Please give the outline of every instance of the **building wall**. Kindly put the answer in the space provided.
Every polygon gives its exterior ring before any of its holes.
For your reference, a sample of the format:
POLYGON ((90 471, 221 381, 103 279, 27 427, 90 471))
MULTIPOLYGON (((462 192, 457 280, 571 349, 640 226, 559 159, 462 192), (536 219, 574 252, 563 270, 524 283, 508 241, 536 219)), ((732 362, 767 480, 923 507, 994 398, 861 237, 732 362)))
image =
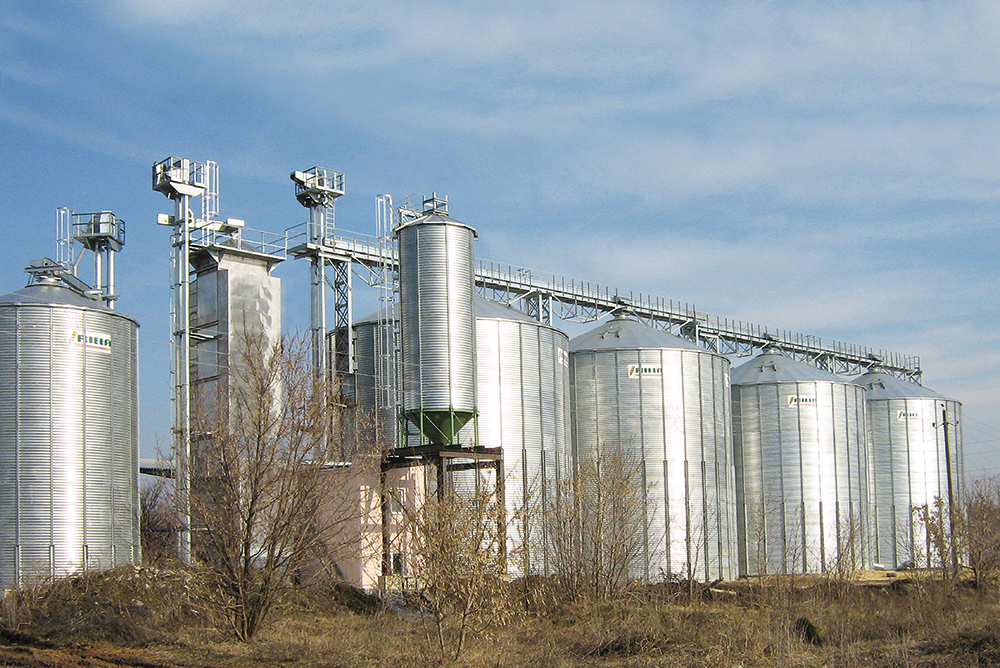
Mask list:
POLYGON ((276 344, 281 337, 281 280, 269 274, 275 261, 253 254, 216 247, 210 252, 203 251, 193 255, 192 261, 197 271, 191 286, 191 326, 195 332, 191 344, 192 413, 200 417, 203 423, 210 423, 226 414, 229 394, 230 369, 248 364, 246 357, 249 345, 259 345, 265 349, 276 344))

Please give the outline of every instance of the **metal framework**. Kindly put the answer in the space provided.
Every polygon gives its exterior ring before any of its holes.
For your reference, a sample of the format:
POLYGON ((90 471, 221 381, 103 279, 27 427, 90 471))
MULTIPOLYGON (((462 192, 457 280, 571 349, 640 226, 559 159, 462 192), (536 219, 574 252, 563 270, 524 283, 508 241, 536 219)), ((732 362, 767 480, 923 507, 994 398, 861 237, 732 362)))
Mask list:
POLYGON ((321 378, 339 380, 353 371, 353 354, 350 327, 352 319, 351 259, 335 251, 333 245, 335 230, 335 200, 345 193, 345 181, 342 173, 319 167, 313 167, 308 170, 291 172, 290 178, 296 185, 296 199, 311 212, 307 223, 286 230, 288 241, 288 254, 294 257, 310 259, 311 267, 310 319, 310 335, 314 373, 321 378), (327 285, 334 291, 334 332, 333 359, 328 361, 325 346, 327 328, 327 285), (332 282, 326 273, 332 267, 333 277, 332 282))
MULTIPOLYGON (((699 311, 691 304, 624 290, 592 282, 552 275, 536 275, 533 270, 480 259, 476 270, 476 285, 481 295, 488 299, 503 302, 542 322, 552 324, 555 319, 574 322, 590 322, 620 311, 629 312, 649 326, 661 329, 693 341, 707 349, 724 355, 750 356, 765 349, 777 348, 793 358, 841 375, 856 376, 875 368, 912 382, 921 382, 920 357, 835 341, 825 341, 819 337, 728 319, 714 317, 699 311)), ((398 268, 398 252, 367 235, 341 231, 333 239, 333 251, 359 265, 363 271, 374 276, 388 268, 394 271, 398 268)))
MULTIPOLYGON (((376 231, 380 261, 370 274, 368 283, 378 290, 379 316, 374 342, 375 368, 375 410, 377 415, 387 411, 395 415, 402 415, 398 392, 401 382, 397 375, 401 369, 394 361, 400 357, 399 342, 397 334, 395 309, 398 291, 398 274, 392 260, 396 246, 393 228, 393 204, 391 195, 384 194, 376 196, 376 231)), ((376 442, 383 444, 403 441, 396 437, 401 425, 385 425, 382 420, 375 420, 376 442)))
POLYGON ((77 278, 79 265, 86 250, 93 254, 94 267, 92 288, 84 291, 87 295, 100 300, 113 311, 118 296, 115 290, 115 255, 125 246, 125 222, 109 211, 86 213, 76 213, 65 207, 59 207, 57 211, 57 236, 56 263, 65 270, 65 274, 77 278), (78 242, 82 247, 77 253, 73 242, 78 242))
MULTIPOLYGON (((277 263, 288 255, 286 235, 244 229, 244 221, 236 219, 214 220, 218 212, 218 169, 215 161, 199 162, 172 156, 152 165, 152 188, 174 202, 175 215, 159 214, 157 223, 171 228, 171 305, 170 309, 172 400, 173 411, 172 442, 179 520, 179 558, 189 564, 192 555, 190 502, 192 441, 191 426, 191 341, 206 340, 215 335, 196 329, 191 322, 192 253, 220 250, 250 253, 277 263), (200 197, 202 218, 195 218, 191 206, 191 197, 200 197)), ((107 224, 102 212, 84 224, 74 226, 74 238, 87 245, 87 241, 80 238, 96 226, 102 231, 107 224)), ((109 244, 98 235, 97 247, 109 244)), ((124 243, 124 228, 119 239, 124 243)), ((111 277, 110 288, 113 297, 113 281, 111 277)), ((108 275, 113 276, 113 262, 108 275)))
POLYGON ((161 193, 175 203, 175 214, 171 216, 160 215, 158 223, 171 227, 171 265, 172 273, 170 318, 172 349, 171 374, 174 382, 173 405, 173 448, 177 485, 177 501, 180 527, 179 534, 178 555, 182 562, 191 563, 190 461, 191 457, 191 369, 190 274, 191 232, 194 222, 190 207, 190 198, 204 193, 209 183, 206 164, 171 156, 153 165, 152 172, 152 189, 161 193))

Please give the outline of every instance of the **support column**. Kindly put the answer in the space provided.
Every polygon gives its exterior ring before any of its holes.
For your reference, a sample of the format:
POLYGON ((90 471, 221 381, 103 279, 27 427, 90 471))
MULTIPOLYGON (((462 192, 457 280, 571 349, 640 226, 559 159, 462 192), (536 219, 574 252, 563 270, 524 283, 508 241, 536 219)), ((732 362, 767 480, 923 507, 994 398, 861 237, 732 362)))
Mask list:
POLYGON ((313 373, 319 378, 329 378, 325 344, 326 316, 326 279, 325 274, 326 260, 321 254, 313 254, 311 258, 310 319, 310 335, 313 373))
POLYGON ((334 358, 331 362, 331 367, 337 380, 341 380, 343 375, 354 373, 353 338, 351 334, 351 327, 353 319, 352 306, 352 269, 350 261, 333 261, 334 279, 333 285, 335 300, 334 324, 335 332, 334 358))
POLYGON ((182 563, 190 564, 192 556, 190 485, 191 440, 190 425, 191 398, 190 393, 190 230, 188 215, 190 198, 186 195, 180 195, 175 200, 175 229, 174 260, 175 277, 173 326, 174 369, 175 381, 174 454, 179 517, 178 556, 182 563))

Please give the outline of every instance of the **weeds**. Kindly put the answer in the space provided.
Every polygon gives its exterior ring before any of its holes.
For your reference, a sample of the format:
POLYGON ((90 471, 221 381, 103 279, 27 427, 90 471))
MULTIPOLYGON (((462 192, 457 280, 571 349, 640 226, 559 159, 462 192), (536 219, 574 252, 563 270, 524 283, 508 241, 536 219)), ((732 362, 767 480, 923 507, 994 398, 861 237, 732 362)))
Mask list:
MULTIPOLYGON (((460 660, 443 663, 459 666, 566 668, 573 666, 838 666, 842 667, 977 666, 1000 664, 1000 606, 994 591, 950 585, 937 579, 887 580, 872 587, 801 578, 792 581, 723 583, 716 587, 726 595, 705 594, 693 602, 687 599, 685 585, 633 588, 618 598, 601 600, 558 600, 544 581, 509 587, 510 597, 532 596, 530 608, 471 637, 460 660)), ((217 632, 199 604, 198 573, 126 568, 49 583, 8 596, 4 603, 4 632, 0 634, 0 663, 19 658, 5 656, 6 648, 20 647, 35 653, 84 647, 73 643, 141 646, 157 658, 148 665, 374 666, 442 666, 441 654, 428 649, 416 604, 400 601, 391 608, 375 598, 343 586, 323 585, 292 592, 275 607, 275 622, 251 643, 232 642, 217 632)))
POLYGON ((36 636, 64 641, 103 641, 132 644, 165 639, 171 630, 183 625, 194 625, 203 616, 197 608, 199 583, 197 574, 190 571, 166 571, 148 567, 123 567, 109 571, 63 578, 11 593, 4 599, 2 625, 8 632, 27 631, 36 636))

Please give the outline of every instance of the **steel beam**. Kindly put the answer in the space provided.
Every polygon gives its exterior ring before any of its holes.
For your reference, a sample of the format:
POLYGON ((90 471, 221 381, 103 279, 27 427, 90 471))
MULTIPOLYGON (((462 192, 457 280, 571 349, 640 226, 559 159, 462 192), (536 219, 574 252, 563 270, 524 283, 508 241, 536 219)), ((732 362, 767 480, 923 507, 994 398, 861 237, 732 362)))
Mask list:
MULTIPOLYGON (((551 323, 554 316, 567 321, 589 322, 619 311, 627 311, 649 326, 664 330, 696 342, 709 350, 731 356, 750 356, 770 347, 776 347, 793 358, 843 375, 854 376, 876 368, 901 378, 919 383, 922 375, 919 357, 835 341, 824 341, 818 337, 728 319, 716 318, 697 310, 690 304, 618 289, 591 282, 555 276, 539 278, 531 270, 480 260, 476 269, 476 286, 484 297, 508 303, 540 321, 551 323)), ((398 257, 394 251, 387 255, 374 238, 354 233, 338 232, 333 241, 335 251, 370 269, 388 266, 398 269, 398 257)))

